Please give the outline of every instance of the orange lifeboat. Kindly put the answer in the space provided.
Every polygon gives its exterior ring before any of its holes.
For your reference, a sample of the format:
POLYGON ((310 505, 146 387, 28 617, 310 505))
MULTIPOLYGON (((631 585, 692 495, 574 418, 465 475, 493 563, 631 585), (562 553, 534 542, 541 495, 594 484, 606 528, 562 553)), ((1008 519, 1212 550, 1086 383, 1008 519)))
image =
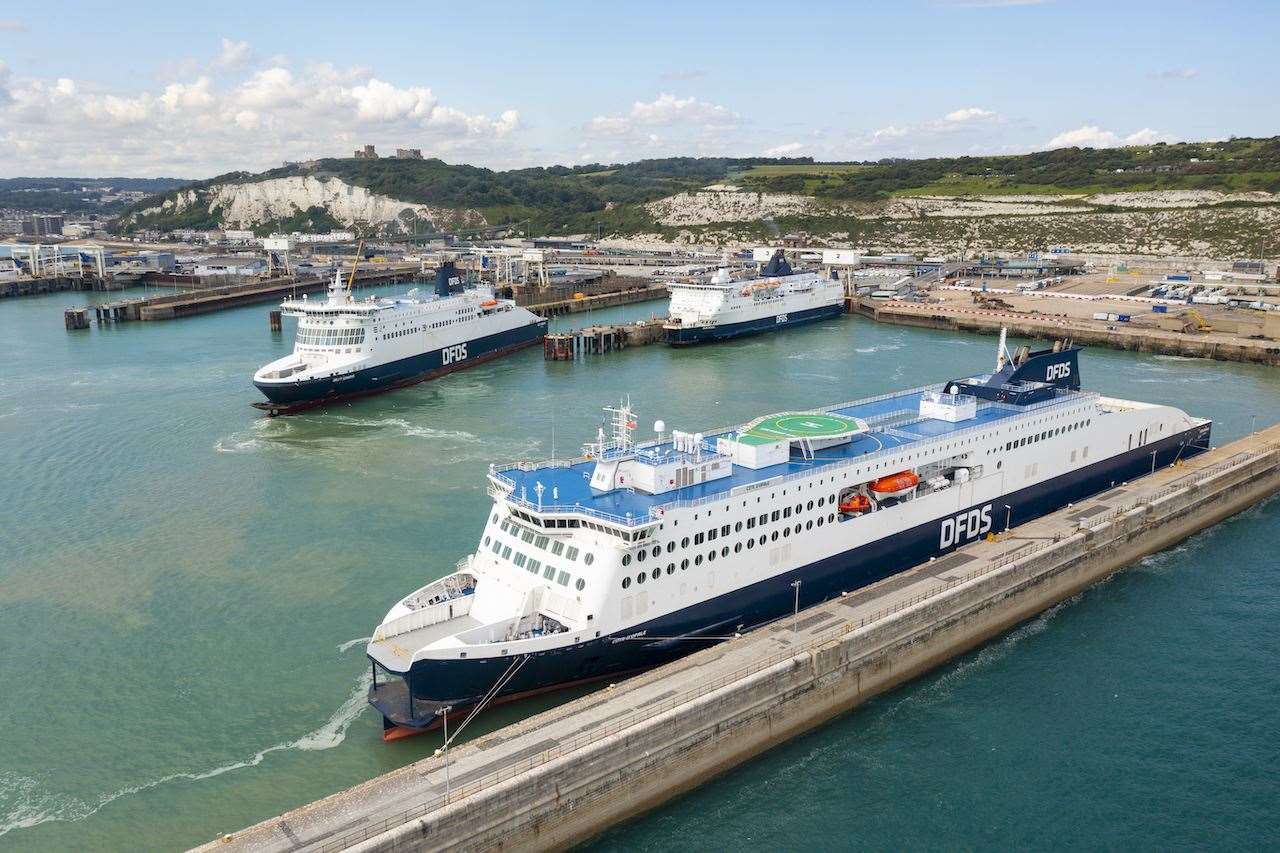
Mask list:
POLYGON ((906 493, 917 486, 919 482, 919 477, 911 471, 904 471, 882 477, 871 483, 869 489, 879 497, 896 497, 906 493))
POLYGON ((854 494, 849 497, 839 505, 840 512, 845 514, 864 513, 870 511, 871 506, 869 498, 865 495, 859 494, 854 494))
POLYGON ((493 299, 489 299, 481 302, 480 306, 484 308, 488 308, 493 307, 497 305, 497 300, 493 299))

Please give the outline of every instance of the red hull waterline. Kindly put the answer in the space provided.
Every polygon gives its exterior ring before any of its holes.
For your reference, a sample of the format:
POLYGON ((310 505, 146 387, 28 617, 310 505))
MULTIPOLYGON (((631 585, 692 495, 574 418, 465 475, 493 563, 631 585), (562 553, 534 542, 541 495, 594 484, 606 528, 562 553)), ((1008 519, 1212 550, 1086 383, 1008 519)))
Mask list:
MULTIPOLYGON (((608 675, 604 675, 560 683, 509 695, 492 701, 488 707, 505 704, 560 690, 613 678, 622 679, 642 671, 641 668, 608 675)), ((444 718, 438 717, 430 725, 419 728, 397 725, 384 728, 383 735, 384 743, 412 737, 430 732, 442 727, 444 718)), ((455 708, 453 715, 459 724, 473 706, 455 708)))
POLYGON ((337 403, 375 395, 410 386, 454 372, 467 369, 510 354, 541 342, 541 337, 496 350, 479 357, 428 372, 421 375, 380 388, 338 395, 297 403, 273 403, 269 401, 253 402, 252 406, 267 413, 267 417, 295 414, 312 409, 337 403))

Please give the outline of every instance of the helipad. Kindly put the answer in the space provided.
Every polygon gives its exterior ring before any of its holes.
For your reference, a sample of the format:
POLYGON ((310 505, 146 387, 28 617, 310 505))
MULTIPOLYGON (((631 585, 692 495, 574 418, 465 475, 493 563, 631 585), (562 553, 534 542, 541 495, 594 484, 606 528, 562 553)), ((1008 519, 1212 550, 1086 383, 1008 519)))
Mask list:
POLYGON ((766 444, 785 440, 826 439, 841 437, 864 431, 867 426, 855 418, 819 412, 797 412, 770 415, 753 421, 741 430, 739 440, 746 444, 766 444))

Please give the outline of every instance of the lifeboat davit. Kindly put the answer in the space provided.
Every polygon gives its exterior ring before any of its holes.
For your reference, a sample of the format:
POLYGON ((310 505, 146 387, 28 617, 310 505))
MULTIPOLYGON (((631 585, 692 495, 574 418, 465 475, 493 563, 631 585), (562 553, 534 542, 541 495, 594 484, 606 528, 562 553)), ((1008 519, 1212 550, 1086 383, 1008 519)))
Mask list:
POLYGON ((882 477, 871 483, 869 489, 879 497, 896 497, 908 493, 918 485, 919 477, 911 471, 904 471, 882 477))
POLYGON ((840 512, 845 514, 864 513, 870 511, 871 507, 870 500, 866 495, 858 494, 854 494, 839 504, 840 512))

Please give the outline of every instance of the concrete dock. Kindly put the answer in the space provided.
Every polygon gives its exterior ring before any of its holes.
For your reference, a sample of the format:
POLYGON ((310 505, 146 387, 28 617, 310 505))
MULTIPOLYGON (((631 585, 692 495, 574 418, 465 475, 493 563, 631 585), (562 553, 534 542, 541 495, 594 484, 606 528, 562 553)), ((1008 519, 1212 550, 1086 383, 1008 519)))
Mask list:
POLYGON ((581 297, 531 303, 523 306, 533 313, 546 317, 578 313, 603 308, 669 298, 669 292, 665 283, 659 282, 581 297))
POLYGON ((1067 335, 1077 343, 1103 346, 1130 351, 1262 364, 1280 366, 1280 342, 1218 333, 1190 334, 1118 323, 1029 314, 991 309, 922 303, 861 299, 851 308, 857 313, 880 322, 929 328, 997 334, 1003 326, 1014 336, 1057 339, 1067 335))
POLYGON ((544 849, 566 847, 690 789, 699 783, 979 645, 1139 559, 1233 515, 1280 491, 1280 425, 1175 465, 868 587, 588 695, 450 750, 448 771, 437 755, 206 845, 202 850, 337 851, 544 849))
POLYGON ((600 355, 636 346, 662 342, 665 338, 664 326, 667 318, 653 318, 631 323, 595 325, 561 333, 548 333, 544 339, 544 357, 548 360, 573 360, 595 355, 600 355))

